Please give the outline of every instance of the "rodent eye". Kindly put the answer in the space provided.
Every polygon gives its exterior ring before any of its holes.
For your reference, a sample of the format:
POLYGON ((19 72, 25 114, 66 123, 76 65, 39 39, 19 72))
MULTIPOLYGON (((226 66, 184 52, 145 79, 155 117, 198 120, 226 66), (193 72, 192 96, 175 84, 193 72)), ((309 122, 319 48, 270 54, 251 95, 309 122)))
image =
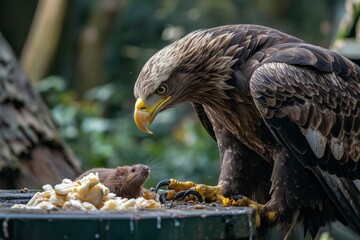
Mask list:
POLYGON ((133 167, 131 170, 131 172, 135 172, 137 170, 133 167))
POLYGON ((166 93, 168 90, 168 88, 166 84, 162 84, 157 88, 156 93, 161 95, 166 93))

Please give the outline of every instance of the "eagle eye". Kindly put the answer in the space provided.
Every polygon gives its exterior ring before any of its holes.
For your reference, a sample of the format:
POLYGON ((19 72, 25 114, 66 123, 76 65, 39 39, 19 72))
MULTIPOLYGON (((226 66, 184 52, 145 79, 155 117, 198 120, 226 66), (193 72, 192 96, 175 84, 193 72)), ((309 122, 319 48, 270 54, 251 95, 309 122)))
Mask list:
POLYGON ((166 93, 168 90, 168 88, 166 84, 162 84, 157 88, 156 93, 161 95, 166 93))

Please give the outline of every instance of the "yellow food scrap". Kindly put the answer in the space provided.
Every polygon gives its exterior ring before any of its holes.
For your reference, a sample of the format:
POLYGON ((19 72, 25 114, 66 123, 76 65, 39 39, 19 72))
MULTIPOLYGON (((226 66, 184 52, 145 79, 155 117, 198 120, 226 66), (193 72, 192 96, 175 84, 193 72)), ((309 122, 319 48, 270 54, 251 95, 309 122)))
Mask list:
POLYGON ((148 200, 142 197, 135 199, 130 199, 118 197, 113 193, 110 193, 109 189, 99 181, 98 174, 90 173, 90 174, 74 182, 69 179, 63 179, 61 183, 54 186, 47 184, 43 186, 43 192, 37 192, 27 204, 16 204, 11 208, 32 209, 52 209, 57 208, 73 210, 123 210, 145 208, 160 208, 161 204, 153 200, 148 200))

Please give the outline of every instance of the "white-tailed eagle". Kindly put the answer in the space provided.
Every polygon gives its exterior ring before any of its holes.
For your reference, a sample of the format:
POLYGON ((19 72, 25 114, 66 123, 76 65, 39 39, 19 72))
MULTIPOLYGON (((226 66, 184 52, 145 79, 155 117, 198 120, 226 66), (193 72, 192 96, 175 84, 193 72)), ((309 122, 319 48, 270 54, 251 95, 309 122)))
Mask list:
MULTIPOLYGON (((330 50, 309 44, 297 38, 266 27, 251 25, 230 25, 211 29, 195 31, 157 52, 145 65, 140 73, 135 86, 134 93, 137 98, 134 115, 136 123, 141 130, 150 133, 146 126, 150 124, 158 113, 184 102, 191 102, 205 128, 218 143, 221 169, 218 185, 213 187, 213 191, 219 191, 221 195, 231 197, 241 194, 261 204, 250 201, 249 205, 257 208, 262 220, 281 225, 286 232, 291 232, 294 225, 300 224, 314 236, 322 225, 336 219, 351 226, 360 234, 360 191, 354 180, 360 178, 360 93, 360 68, 348 59, 330 50)), ((195 185, 190 185, 206 198, 212 198, 195 185)), ((174 188, 181 183, 172 180, 169 184, 174 188)))

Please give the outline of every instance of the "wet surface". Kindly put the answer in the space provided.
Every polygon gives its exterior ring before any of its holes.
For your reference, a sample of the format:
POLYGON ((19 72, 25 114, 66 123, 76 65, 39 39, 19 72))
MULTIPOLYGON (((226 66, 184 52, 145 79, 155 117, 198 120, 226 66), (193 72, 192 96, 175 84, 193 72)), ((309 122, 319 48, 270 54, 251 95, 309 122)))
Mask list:
POLYGON ((25 204, 32 198, 35 193, 43 190, 32 190, 24 189, 21 189, 17 190, 0 190, 0 208, 5 208, 10 207, 15 204, 25 204))

